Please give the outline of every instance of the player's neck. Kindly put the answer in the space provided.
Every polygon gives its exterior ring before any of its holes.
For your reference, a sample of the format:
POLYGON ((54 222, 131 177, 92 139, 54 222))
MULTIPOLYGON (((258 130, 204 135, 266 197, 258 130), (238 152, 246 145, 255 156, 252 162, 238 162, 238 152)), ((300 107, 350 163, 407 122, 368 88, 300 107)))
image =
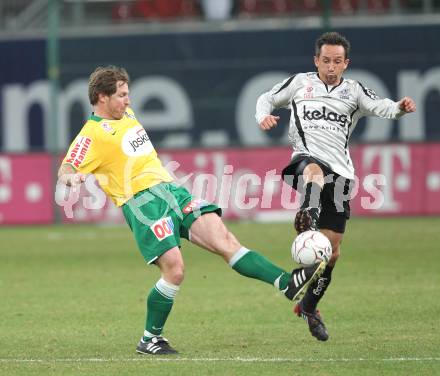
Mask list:
POLYGON ((114 120, 112 116, 105 111, 104 109, 96 107, 94 107, 93 112, 94 115, 103 119, 112 120, 114 120))

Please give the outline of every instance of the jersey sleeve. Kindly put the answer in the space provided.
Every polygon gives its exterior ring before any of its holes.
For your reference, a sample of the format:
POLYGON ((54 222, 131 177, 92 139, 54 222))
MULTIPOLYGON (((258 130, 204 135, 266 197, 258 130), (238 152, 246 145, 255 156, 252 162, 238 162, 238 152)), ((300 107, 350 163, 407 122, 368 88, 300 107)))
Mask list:
POLYGON ((363 115, 374 115, 383 118, 394 119, 398 119, 406 113, 399 109, 399 103, 387 98, 380 98, 373 90, 363 86, 362 84, 358 83, 358 104, 359 108, 363 115))
POLYGON ((292 97, 295 75, 292 76, 277 84, 269 91, 264 93, 258 98, 256 106, 256 111, 255 118, 258 124, 260 124, 266 116, 270 115, 274 109, 281 108, 288 108, 292 97))
POLYGON ((99 154, 99 150, 97 138, 95 137, 93 133, 85 132, 82 130, 71 144, 67 153, 62 163, 70 164, 74 169, 84 174, 91 173, 100 165, 101 161, 99 154))

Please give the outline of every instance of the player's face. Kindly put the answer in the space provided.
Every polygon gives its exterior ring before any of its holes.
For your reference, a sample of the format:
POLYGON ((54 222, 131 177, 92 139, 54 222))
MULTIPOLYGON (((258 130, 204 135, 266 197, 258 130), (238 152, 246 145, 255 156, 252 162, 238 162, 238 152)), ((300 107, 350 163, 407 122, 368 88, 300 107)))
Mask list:
POLYGON ((349 59, 345 59, 345 51, 343 46, 337 45, 328 45, 324 44, 321 48, 319 55, 314 57, 315 66, 317 67, 320 79, 328 85, 334 86, 339 84, 342 76, 349 63, 349 59))
POLYGON ((106 115, 102 117, 116 120, 120 120, 124 115, 128 106, 130 105, 128 84, 122 81, 118 81, 116 85, 117 89, 113 95, 109 96, 102 96, 104 110, 106 115))

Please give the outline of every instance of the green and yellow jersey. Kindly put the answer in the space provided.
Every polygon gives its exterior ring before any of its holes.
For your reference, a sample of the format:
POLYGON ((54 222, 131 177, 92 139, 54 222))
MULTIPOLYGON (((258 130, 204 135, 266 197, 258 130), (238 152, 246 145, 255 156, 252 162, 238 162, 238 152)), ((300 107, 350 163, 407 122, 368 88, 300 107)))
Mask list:
POLYGON ((121 206, 135 194, 162 182, 172 182, 172 178, 163 166, 145 130, 136 119, 131 109, 127 109, 123 118, 119 120, 110 120, 91 115, 76 138, 72 143, 62 163, 70 164, 77 171, 86 174, 90 173, 94 174, 101 187, 117 206, 121 206))

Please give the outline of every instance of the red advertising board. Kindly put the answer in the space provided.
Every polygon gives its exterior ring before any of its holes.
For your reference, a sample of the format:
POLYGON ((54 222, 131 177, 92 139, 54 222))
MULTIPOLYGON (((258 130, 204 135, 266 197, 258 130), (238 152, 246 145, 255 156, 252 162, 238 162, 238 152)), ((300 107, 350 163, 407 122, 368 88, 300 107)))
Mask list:
POLYGON ((49 155, 45 154, 9 155, 0 155, 0 224, 21 224, 50 223, 54 221, 53 210, 53 181, 51 169, 51 159, 49 155))
POLYGON ((352 149, 352 156, 357 170, 356 172, 360 179, 359 191, 354 200, 352 206, 355 214, 371 216, 386 215, 440 215, 440 144, 392 144, 390 145, 379 145, 359 146, 352 149), (377 196, 377 205, 368 206, 368 196, 373 196, 377 196), (371 186, 376 182, 378 191, 371 186), (382 183, 378 184, 377 176, 381 179, 382 183))
MULTIPOLYGON (((208 173, 214 176, 216 184, 205 185, 210 187, 208 198, 220 203, 229 218, 244 218, 264 220, 278 220, 292 218, 292 212, 299 207, 299 198, 281 181, 280 170, 288 163, 291 151, 288 147, 287 148, 255 149, 220 151, 193 151, 162 154, 166 161, 177 160, 181 165, 177 175, 187 180, 187 186, 197 194, 201 192, 200 183, 204 180, 199 175, 208 173), (227 186, 229 181, 232 188, 232 194, 222 187, 227 186)), ((373 145, 353 147, 351 151, 356 170, 357 188, 353 190, 352 209, 353 215, 368 216, 399 215, 440 215, 440 144, 392 144, 390 145, 373 145)))
MULTIPOLYGON (((291 151, 288 147, 272 148, 166 151, 159 153, 164 164, 177 180, 191 191, 194 196, 218 203, 223 208, 225 219, 246 219, 263 221, 280 220, 291 220, 300 203, 300 199, 291 188, 281 181, 281 169, 289 162, 291 151)), ((351 204, 353 215, 366 216, 411 215, 440 215, 440 144, 391 144, 385 145, 367 145, 352 147, 351 152, 356 169, 356 183, 351 204)), ((105 197, 92 178, 81 189, 81 193, 66 204, 60 195, 53 195, 56 182, 52 181, 50 156, 43 154, 19 155, 0 155, 0 223, 47 223, 53 221, 53 202, 56 202, 64 222, 123 222, 121 210, 117 208, 105 197)))
MULTIPOLYGON (((281 170, 290 160, 291 150, 287 146, 282 148, 198 150, 166 151, 159 153, 165 166, 193 195, 218 203, 223 209, 224 217, 230 219, 247 219, 263 221, 280 220, 291 220, 300 203, 300 197, 281 181, 281 170)), ((356 185, 351 205, 353 215, 366 216, 405 215, 440 215, 440 144, 417 144, 411 145, 397 144, 395 145, 373 145, 353 147, 351 151, 356 169, 356 185)), ((73 210, 73 218, 68 221, 123 221, 121 214, 108 200, 102 210, 85 210, 82 200, 94 196, 83 192, 73 210)))

